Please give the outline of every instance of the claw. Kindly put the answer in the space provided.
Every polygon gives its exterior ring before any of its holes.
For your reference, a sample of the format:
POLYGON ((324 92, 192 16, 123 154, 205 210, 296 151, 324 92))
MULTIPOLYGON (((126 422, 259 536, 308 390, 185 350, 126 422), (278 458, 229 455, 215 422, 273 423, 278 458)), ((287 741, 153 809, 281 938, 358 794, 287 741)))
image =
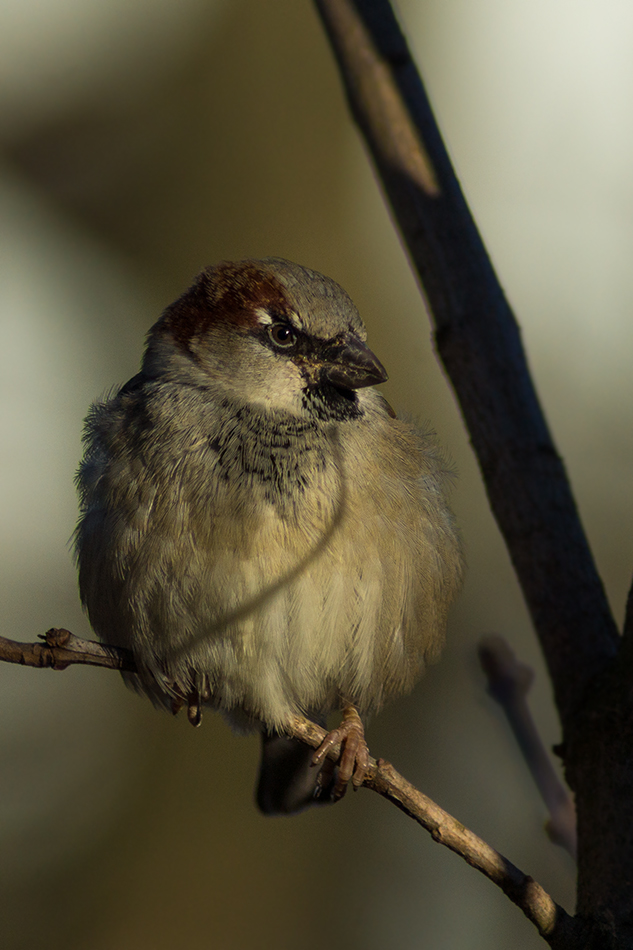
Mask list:
POLYGON ((343 720, 339 728, 330 731, 312 757, 312 764, 316 766, 322 765, 331 749, 337 745, 341 744, 341 753, 338 763, 338 773, 330 794, 333 800, 342 799, 351 778, 354 789, 361 786, 369 769, 369 751, 365 740, 363 724, 358 712, 354 706, 348 704, 343 711, 343 720))

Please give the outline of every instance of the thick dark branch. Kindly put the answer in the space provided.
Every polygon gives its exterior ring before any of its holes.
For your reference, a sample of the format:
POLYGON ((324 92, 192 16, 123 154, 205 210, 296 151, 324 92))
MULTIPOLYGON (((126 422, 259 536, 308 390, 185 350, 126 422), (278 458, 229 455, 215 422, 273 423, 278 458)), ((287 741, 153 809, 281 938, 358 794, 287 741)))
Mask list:
POLYGON ((623 629, 622 659, 629 674, 633 667, 633 582, 628 592, 623 629))
POLYGON ((449 161, 421 81, 388 0, 315 0, 338 59, 352 112, 364 136, 423 289, 435 325, 437 347, 457 395, 482 470, 492 508, 504 536, 544 650, 564 724, 580 702, 588 682, 617 651, 618 634, 577 514, 562 462, 552 440, 529 375, 518 327, 488 258, 449 161))
MULTIPOLYGON (((431 833, 434 839, 453 851, 499 886, 536 926, 543 937, 558 950, 565 950, 574 946, 581 925, 572 918, 534 881, 410 784, 387 761, 371 759, 371 766, 364 784, 392 802, 431 833)), ((73 664, 87 664, 134 672, 136 668, 131 651, 122 648, 103 645, 75 637, 67 630, 53 628, 44 635, 42 643, 20 643, 0 637, 0 660, 36 667, 62 670, 73 664)), ((288 727, 287 733, 314 748, 318 748, 327 734, 325 730, 303 717, 296 717, 288 727)), ((340 746, 334 746, 328 755, 336 762, 340 756, 340 746)))

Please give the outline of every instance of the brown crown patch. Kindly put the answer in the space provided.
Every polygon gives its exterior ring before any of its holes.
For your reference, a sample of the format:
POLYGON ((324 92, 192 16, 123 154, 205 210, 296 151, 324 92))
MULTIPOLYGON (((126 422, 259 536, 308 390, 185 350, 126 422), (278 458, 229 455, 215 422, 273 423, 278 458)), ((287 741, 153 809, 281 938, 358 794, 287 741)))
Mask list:
POLYGON ((283 287, 271 273, 267 272, 255 261, 223 262, 200 273, 190 288, 166 309, 158 329, 171 335, 176 344, 190 352, 192 340, 205 334, 213 325, 222 324, 245 327, 257 325, 256 310, 262 308, 274 313, 287 314, 290 310, 283 287))

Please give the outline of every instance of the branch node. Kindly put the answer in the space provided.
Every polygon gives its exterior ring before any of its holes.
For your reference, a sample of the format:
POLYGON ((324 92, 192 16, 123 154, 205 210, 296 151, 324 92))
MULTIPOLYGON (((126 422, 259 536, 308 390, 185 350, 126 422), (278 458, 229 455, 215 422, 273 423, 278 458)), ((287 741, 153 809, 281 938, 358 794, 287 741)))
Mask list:
POLYGON ((40 639, 44 640, 47 646, 52 648, 67 647, 72 637, 71 632, 63 628, 50 628, 45 634, 40 635, 40 639))

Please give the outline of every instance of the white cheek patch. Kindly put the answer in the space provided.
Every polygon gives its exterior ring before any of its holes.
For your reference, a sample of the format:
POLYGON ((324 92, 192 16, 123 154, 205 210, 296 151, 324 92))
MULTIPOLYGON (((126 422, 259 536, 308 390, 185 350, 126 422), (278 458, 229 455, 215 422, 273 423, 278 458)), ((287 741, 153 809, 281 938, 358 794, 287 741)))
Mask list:
POLYGON ((304 381, 299 369, 294 363, 288 361, 285 365, 279 366, 277 372, 272 372, 260 380, 260 385, 257 392, 253 394, 253 401, 258 401, 270 409, 284 409, 293 413, 301 412, 304 381))
POLYGON ((249 340, 250 357, 232 368, 230 385, 233 390, 239 392, 245 401, 264 406, 268 409, 284 409, 295 414, 302 412, 302 399, 305 382, 299 368, 292 359, 281 357, 255 339, 249 340))

